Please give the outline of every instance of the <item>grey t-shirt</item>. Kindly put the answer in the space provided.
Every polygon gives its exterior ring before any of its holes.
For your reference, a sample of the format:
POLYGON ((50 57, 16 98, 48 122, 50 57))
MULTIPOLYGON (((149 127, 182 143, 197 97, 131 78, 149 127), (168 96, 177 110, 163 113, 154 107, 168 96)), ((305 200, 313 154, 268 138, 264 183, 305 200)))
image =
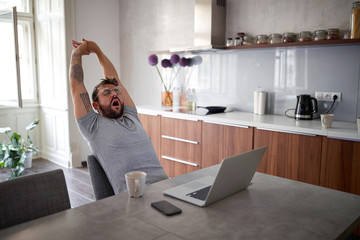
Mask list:
POLYGON ((81 133, 88 143, 92 152, 97 158, 107 175, 116 195, 117 194, 127 190, 125 178, 125 173, 131 171, 143 171, 147 173, 146 182, 149 184, 168 178, 161 165, 155 151, 150 138, 142 126, 138 118, 136 109, 125 105, 123 117, 116 119, 110 119, 106 118, 92 110, 83 117, 77 120, 78 127, 81 133))

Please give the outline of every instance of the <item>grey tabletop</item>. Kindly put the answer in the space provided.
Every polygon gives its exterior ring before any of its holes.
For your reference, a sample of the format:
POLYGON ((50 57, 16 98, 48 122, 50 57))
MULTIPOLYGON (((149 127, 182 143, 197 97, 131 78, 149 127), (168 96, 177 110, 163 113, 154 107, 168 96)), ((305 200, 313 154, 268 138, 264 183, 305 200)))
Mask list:
POLYGON ((218 165, 147 186, 144 198, 130 198, 124 193, 49 216, 11 227, 0 231, 0 239, 62 239, 154 239, 164 240, 189 239, 291 239, 343 239, 353 231, 360 223, 360 196, 259 173, 255 174, 252 185, 245 190, 213 204, 205 208, 201 208, 163 195, 162 191, 169 188, 203 176, 216 174, 218 165), (163 215, 150 206, 151 202, 163 200, 167 200, 183 210, 181 214, 170 217, 163 215))

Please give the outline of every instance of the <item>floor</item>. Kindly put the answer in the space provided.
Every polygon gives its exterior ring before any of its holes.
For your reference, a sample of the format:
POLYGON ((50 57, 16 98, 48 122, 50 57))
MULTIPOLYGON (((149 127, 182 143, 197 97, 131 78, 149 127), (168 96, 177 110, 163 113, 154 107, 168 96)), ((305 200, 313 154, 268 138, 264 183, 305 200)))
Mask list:
MULTIPOLYGON (((25 169, 22 175, 26 175, 57 169, 63 169, 68 189, 71 205, 72 208, 80 206, 95 201, 95 198, 88 170, 86 166, 79 168, 66 168, 58 165, 42 158, 33 159, 32 168, 28 169, 25 169)), ((8 176, 10 172, 8 169, 0 169, 0 181, 4 181, 8 176)))

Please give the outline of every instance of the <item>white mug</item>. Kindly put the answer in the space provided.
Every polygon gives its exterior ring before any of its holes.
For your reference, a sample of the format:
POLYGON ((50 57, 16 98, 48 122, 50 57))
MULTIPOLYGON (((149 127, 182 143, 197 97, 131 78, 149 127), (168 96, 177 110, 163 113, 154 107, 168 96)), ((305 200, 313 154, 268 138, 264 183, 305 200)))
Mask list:
POLYGON ((321 123, 323 128, 331 128, 332 122, 333 122, 334 114, 321 114, 321 123))
POLYGON ((128 193, 130 197, 141 197, 144 195, 145 189, 146 175, 148 175, 144 172, 138 171, 132 171, 134 172, 129 172, 125 174, 125 176, 127 187, 128 193))
POLYGON ((357 126, 358 132, 360 135, 360 117, 358 118, 357 119, 357 126))

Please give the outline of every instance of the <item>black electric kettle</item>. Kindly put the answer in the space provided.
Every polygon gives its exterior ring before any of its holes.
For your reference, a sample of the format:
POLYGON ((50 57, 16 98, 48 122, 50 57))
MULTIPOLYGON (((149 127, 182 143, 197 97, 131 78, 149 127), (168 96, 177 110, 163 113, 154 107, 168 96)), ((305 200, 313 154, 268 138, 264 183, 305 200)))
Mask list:
POLYGON ((303 94, 305 95, 301 95, 297 96, 297 103, 295 111, 295 119, 306 120, 312 120, 313 118, 313 114, 317 113, 318 111, 318 104, 316 98, 312 97, 309 95, 303 94))

